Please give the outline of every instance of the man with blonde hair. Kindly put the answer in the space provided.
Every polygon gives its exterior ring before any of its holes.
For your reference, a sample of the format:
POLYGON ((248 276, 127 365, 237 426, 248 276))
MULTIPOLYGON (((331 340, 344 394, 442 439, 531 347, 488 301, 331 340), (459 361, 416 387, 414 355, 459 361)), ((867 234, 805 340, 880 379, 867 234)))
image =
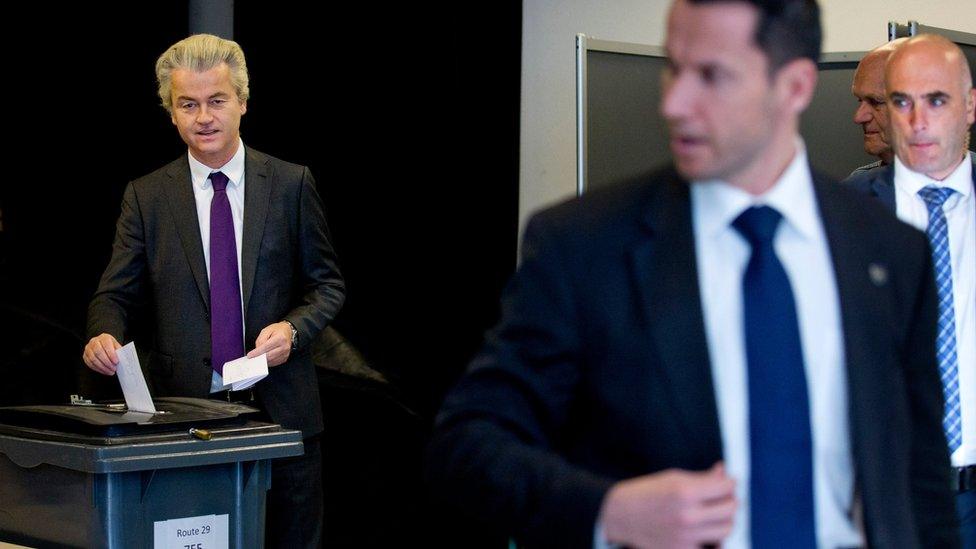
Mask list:
POLYGON ((306 443, 304 456, 274 461, 267 503, 267 542, 270 547, 318 547, 321 543, 323 510, 319 437, 323 427, 317 379, 308 349, 315 336, 333 319, 343 303, 345 293, 315 182, 308 168, 283 161, 245 146, 240 137, 240 120, 247 110, 248 76, 244 55, 237 43, 211 35, 195 35, 174 44, 155 63, 160 97, 189 152, 156 171, 130 182, 125 191, 111 259, 88 309, 89 341, 82 356, 86 366, 101 374, 115 375, 120 342, 132 339, 132 317, 138 309, 149 313, 151 333, 140 349, 152 395, 206 397, 240 401, 258 407, 269 419, 288 428, 301 430, 306 443), (223 381, 223 364, 246 355, 252 358, 266 353, 270 374, 249 390, 233 391, 223 381))

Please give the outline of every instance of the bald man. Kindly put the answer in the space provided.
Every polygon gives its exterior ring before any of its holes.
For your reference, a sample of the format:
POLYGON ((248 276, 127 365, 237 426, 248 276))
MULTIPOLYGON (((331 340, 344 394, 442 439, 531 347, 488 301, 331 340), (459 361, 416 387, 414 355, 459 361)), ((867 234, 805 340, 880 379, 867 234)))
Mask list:
POLYGON ((974 122, 976 98, 969 67, 962 51, 949 40, 937 35, 921 35, 907 41, 891 54, 885 68, 885 80, 891 141, 895 155, 893 164, 874 172, 874 176, 851 182, 852 186, 881 200, 904 221, 926 232, 931 242, 939 301, 939 319, 937 353, 945 400, 943 424, 951 458, 958 511, 962 526, 963 545, 967 549, 976 549, 976 196, 976 157, 967 151, 969 128, 974 122))
POLYGON ((852 175, 872 169, 891 164, 894 155, 887 135, 888 121, 884 81, 884 66, 891 53, 908 38, 900 38, 881 45, 867 53, 858 64, 852 85, 852 94, 858 99, 858 105, 853 118, 854 122, 862 126, 865 152, 870 155, 878 157, 878 161, 859 167, 853 171, 852 175))

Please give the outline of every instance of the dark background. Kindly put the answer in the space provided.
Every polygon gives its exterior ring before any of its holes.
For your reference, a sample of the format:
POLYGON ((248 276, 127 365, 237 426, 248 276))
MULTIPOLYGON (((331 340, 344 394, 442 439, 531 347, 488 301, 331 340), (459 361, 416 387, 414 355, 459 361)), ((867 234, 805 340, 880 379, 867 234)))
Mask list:
MULTIPOLYGON (((327 428, 325 435, 327 509, 331 510, 326 541, 376 545, 417 541, 435 545, 490 545, 499 539, 427 498, 420 482, 420 452, 439 402, 477 348, 484 330, 496 320, 499 293, 516 265, 519 86, 521 46, 521 2, 501 2, 468 7, 377 5, 330 7, 294 2, 237 2, 234 37, 246 51, 251 79, 251 94, 241 133, 248 146, 309 167, 316 176, 348 289, 347 303, 333 324, 392 384, 377 394, 341 386, 323 386, 327 428)), ((86 306, 108 261, 122 194, 125 184, 186 152, 155 93, 154 61, 161 52, 188 33, 187 6, 177 2, 142 6, 85 4, 31 8, 7 24, 30 26, 34 39, 5 44, 9 58, 3 106, 8 148, 5 179, 0 184, 0 342, 0 405, 63 401, 78 388, 86 306)))

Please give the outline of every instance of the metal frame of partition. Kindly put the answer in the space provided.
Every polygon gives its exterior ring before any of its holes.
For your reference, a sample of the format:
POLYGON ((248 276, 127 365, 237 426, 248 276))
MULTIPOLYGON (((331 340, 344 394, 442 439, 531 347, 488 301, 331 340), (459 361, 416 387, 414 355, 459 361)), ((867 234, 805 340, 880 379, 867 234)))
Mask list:
MULTIPOLYGON (((581 195, 587 187, 587 137, 588 127, 587 104, 588 97, 587 82, 587 52, 592 51, 637 55, 649 57, 666 58, 666 53, 664 47, 598 39, 579 33, 576 37, 576 124, 577 131, 576 140, 577 164, 577 195, 581 195)), ((861 51, 837 52, 823 54, 818 65, 822 69, 831 65, 857 63, 868 52, 861 51)))
POLYGON ((897 38, 913 36, 927 33, 941 35, 956 43, 976 46, 976 34, 930 26, 920 24, 918 21, 910 20, 905 24, 901 24, 894 21, 888 22, 888 39, 893 40, 897 38))
POLYGON ((577 141, 577 195, 582 195, 586 185, 587 129, 587 51, 598 51, 637 55, 662 58, 666 57, 664 47, 596 39, 581 33, 576 35, 576 97, 577 141))

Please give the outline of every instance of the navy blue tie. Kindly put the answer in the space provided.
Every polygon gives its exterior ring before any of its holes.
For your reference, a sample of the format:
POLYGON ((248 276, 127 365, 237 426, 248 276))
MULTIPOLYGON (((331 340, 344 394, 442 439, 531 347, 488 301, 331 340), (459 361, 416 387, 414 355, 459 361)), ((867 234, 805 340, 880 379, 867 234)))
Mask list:
POLYGON ((732 224, 752 246, 752 253, 743 278, 743 303, 749 406, 751 536, 753 549, 782 548, 816 548, 816 537, 814 506, 812 441, 807 388, 801 342, 794 299, 789 279, 773 248, 773 239, 782 217, 780 213, 767 206, 748 208, 732 224))

